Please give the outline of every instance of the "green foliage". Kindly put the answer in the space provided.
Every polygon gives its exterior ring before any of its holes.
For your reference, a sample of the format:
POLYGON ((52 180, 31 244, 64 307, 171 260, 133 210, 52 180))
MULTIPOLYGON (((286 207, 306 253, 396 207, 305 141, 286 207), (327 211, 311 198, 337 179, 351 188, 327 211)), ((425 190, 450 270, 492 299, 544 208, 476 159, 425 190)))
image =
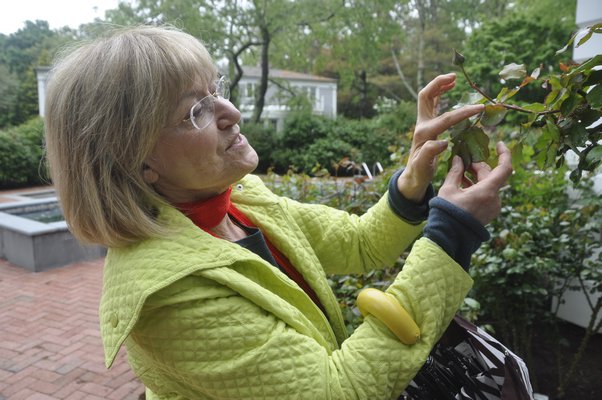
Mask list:
POLYGON ((0 37, 0 99, 0 128, 19 125, 34 117, 38 114, 38 104, 37 81, 35 74, 35 68, 41 65, 47 65, 52 56, 62 44, 73 39, 74 35, 71 30, 55 31, 50 30, 46 21, 25 21, 25 27, 12 34, 0 37))
POLYGON ((6 126, 10 124, 14 117, 15 109, 17 105, 18 82, 15 74, 11 73, 6 65, 0 64, 0 127, 6 126))
MULTIPOLYGON (((525 65, 512 63, 505 65, 499 74, 501 80, 504 84, 496 97, 492 97, 469 76, 465 63, 469 58, 456 54, 454 58, 455 64, 459 66, 470 86, 480 95, 471 101, 488 104, 483 114, 475 119, 459 124, 450 131, 453 145, 452 153, 462 157, 466 165, 473 161, 487 160, 488 138, 483 129, 493 127, 503 121, 508 112, 520 113, 519 137, 513 144, 515 167, 519 167, 522 162, 531 158, 536 161, 540 169, 559 167, 564 163, 564 156, 571 149, 580 160, 571 173, 571 180, 576 183, 580 180, 584 171, 594 171, 602 161, 602 124, 593 124, 602 117, 602 74, 598 69, 602 64, 602 55, 598 55, 579 65, 560 65, 561 71, 545 73, 539 66, 528 75, 525 65), (534 86, 545 90, 537 101, 520 105, 508 102, 526 88, 534 86), (523 149, 533 150, 529 157, 523 149)), ((602 23, 588 28, 588 32, 578 45, 582 44, 593 34, 602 32, 602 23)), ((573 42, 574 36, 567 46, 573 42)))
POLYGON ((482 246, 473 257, 471 273, 475 281, 472 296, 479 301, 482 307, 482 321, 492 324, 500 338, 518 353, 529 358, 534 326, 543 322, 554 323, 550 309, 552 297, 561 295, 568 282, 576 278, 596 279, 595 291, 601 291, 602 259, 594 257, 601 231, 602 199, 591 189, 591 182, 586 180, 579 186, 580 198, 576 201, 566 195, 565 170, 540 171, 539 170, 517 170, 510 180, 510 189, 502 192, 504 206, 500 215, 490 226, 493 239, 482 246))
MULTIPOLYGON (((531 70, 543 65, 542 73, 556 68, 561 61, 567 63, 570 59, 570 55, 564 54, 556 54, 557 50, 564 46, 574 27, 574 18, 569 21, 547 20, 538 17, 534 18, 535 14, 515 12, 501 18, 484 20, 482 25, 470 35, 463 47, 462 53, 468 61, 463 65, 467 73, 486 93, 498 93, 504 85, 497 77, 498 72, 502 70, 506 64, 515 63, 525 65, 531 70)), ((522 89, 519 95, 519 100, 533 101, 541 96, 542 90, 534 85, 522 89)), ((459 82, 459 93, 464 93, 471 88, 459 82)))
POLYGON ((397 146, 405 139, 400 133, 407 132, 411 127, 409 121, 415 121, 415 109, 400 117, 399 113, 409 110, 405 103, 391 112, 369 120, 353 120, 340 117, 335 120, 306 113, 293 113, 287 119, 283 134, 276 142, 271 152, 267 154, 269 161, 263 161, 273 166, 278 173, 285 173, 288 169, 293 168, 298 172, 309 173, 318 165, 326 169, 333 174, 346 174, 344 168, 339 170, 341 160, 346 161, 346 167, 351 162, 359 164, 364 162, 371 167, 378 161, 384 166, 390 165, 390 146, 397 146), (404 127, 400 124, 409 124, 404 127))
POLYGON ((272 166, 272 153, 276 147, 277 137, 275 130, 270 127, 266 127, 262 124, 245 123, 240 127, 243 133, 253 148, 257 152, 259 159, 259 163, 256 171, 265 172, 272 166))
POLYGON ((7 188, 38 184, 48 181, 48 175, 43 162, 43 131, 44 131, 42 119, 38 117, 31 120, 24 124, 0 132, 0 187, 7 188))

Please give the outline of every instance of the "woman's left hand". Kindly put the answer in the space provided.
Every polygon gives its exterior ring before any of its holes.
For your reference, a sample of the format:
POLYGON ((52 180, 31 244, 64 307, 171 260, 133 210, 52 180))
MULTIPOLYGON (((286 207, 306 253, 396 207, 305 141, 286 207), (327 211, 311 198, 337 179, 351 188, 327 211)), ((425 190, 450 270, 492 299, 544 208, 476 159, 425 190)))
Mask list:
POLYGON ((456 82, 456 77, 454 73, 439 75, 428 84, 419 92, 417 120, 407 165, 397 182, 398 189, 405 198, 418 203, 422 202, 428 187, 435 173, 437 156, 447 148, 448 141, 444 140, 437 140, 438 136, 453 125, 484 110, 484 105, 468 105, 437 116, 436 111, 440 96, 454 87, 456 82))

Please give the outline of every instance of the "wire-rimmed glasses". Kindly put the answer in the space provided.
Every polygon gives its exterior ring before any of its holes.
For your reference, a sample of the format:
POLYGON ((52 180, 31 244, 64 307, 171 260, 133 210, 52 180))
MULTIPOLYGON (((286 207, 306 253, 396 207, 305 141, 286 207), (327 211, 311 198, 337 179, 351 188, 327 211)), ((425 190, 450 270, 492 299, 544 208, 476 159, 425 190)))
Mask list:
POLYGON ((189 117, 182 121, 183 122, 191 121, 192 125, 199 130, 206 128, 214 120, 215 102, 218 97, 229 101, 230 93, 230 84, 228 80, 224 75, 215 82, 213 91, 208 95, 204 97, 193 105, 190 110, 189 117))

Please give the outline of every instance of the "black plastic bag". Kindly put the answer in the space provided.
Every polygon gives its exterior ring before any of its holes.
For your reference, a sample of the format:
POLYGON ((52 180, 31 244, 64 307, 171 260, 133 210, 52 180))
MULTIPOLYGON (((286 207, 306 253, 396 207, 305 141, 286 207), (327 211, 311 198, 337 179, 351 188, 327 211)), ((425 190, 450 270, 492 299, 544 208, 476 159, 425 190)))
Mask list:
POLYGON ((456 314, 454 319, 427 359, 424 365, 398 400, 533 400, 533 392, 530 382, 528 370, 524 362, 492 336, 456 314))

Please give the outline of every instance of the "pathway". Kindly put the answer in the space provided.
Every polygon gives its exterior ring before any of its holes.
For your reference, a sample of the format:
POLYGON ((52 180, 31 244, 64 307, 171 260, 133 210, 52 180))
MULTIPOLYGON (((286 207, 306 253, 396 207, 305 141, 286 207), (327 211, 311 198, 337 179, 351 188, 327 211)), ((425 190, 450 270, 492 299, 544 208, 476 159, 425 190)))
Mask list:
POLYGON ((130 370, 125 358, 125 350, 121 350, 111 370, 105 370, 98 321, 98 307, 101 288, 103 259, 75 263, 70 265, 37 273, 33 273, 0 259, 0 400, 49 400, 53 399, 78 400, 82 399, 95 400, 137 400, 145 389, 130 370))

